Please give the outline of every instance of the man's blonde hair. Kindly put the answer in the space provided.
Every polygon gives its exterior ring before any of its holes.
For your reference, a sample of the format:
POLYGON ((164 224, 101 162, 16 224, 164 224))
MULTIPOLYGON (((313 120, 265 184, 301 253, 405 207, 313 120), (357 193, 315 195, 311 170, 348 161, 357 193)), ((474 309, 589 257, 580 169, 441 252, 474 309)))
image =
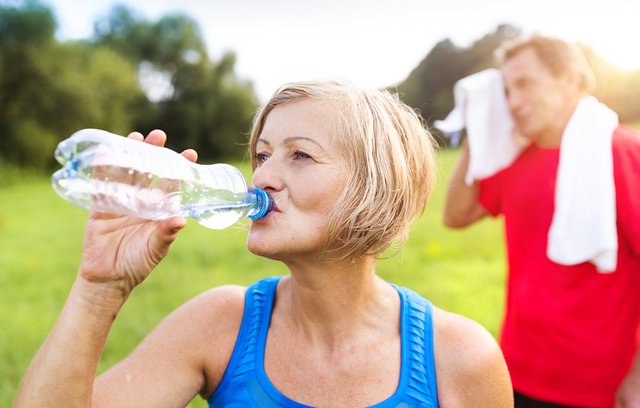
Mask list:
POLYGON ((532 49, 542 63, 549 71, 554 76, 558 78, 565 76, 574 74, 579 76, 580 80, 580 89, 586 94, 590 94, 595 90, 596 84, 595 76, 586 58, 582 49, 578 46, 556 38, 538 35, 527 36, 508 41, 498 49, 497 54, 500 63, 503 63, 522 51, 526 49, 532 49))
POLYGON ((435 179, 434 141, 417 113, 388 91, 359 89, 348 81, 331 81, 303 82, 286 84, 279 89, 256 115, 250 137, 250 150, 254 171, 256 167, 256 144, 270 112, 279 105, 302 100, 309 100, 321 103, 334 111, 335 115, 334 137, 347 166, 348 178, 346 184, 329 216, 326 238, 327 255, 331 259, 356 259, 365 255, 378 256, 395 243, 401 243, 406 239, 411 221, 423 213, 435 179))

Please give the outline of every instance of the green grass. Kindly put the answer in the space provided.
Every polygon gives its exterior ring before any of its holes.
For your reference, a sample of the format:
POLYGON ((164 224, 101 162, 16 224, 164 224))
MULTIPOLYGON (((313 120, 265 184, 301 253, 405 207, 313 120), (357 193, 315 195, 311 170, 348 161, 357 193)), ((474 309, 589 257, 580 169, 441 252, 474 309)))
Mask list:
MULTIPOLYGON (((0 234, 2 238, 0 253, 0 320, 3 326, 0 337, 0 406, 10 406, 20 381, 31 359, 50 330, 64 302, 79 263, 83 230, 87 213, 72 206, 55 195, 47 178, 29 177, 9 185, 0 185, 0 234)), ((500 222, 487 219, 464 231, 445 230, 440 221, 444 189, 449 171, 457 157, 457 152, 441 152, 438 157, 440 169, 439 182, 427 212, 414 226, 410 238, 403 249, 393 258, 378 262, 379 274, 387 280, 416 290, 441 308, 467 316, 479 322, 495 335, 502 315, 504 278, 504 256, 500 222)), ((134 292, 116 321, 105 348, 99 368, 101 372, 126 356, 152 327, 171 311, 195 295, 211 287, 229 283, 247 285, 264 276, 286 274, 283 265, 251 255, 244 247, 245 233, 244 224, 220 231, 209 230, 190 220, 188 226, 174 245, 170 254, 152 275, 134 292)), ((197 397, 190 407, 203 407, 207 404, 197 397)))

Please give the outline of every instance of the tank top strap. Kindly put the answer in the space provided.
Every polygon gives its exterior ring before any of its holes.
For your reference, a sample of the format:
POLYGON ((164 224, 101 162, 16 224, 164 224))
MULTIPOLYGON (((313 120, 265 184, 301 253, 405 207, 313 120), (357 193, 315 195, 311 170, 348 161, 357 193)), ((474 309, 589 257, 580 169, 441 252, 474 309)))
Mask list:
POLYGON ((402 336, 403 364, 406 368, 405 377, 401 379, 402 383, 400 392, 418 401, 422 401, 421 407, 437 407, 438 403, 433 342, 433 307, 430 301, 410 289, 394 285, 400 295, 402 319, 401 326, 403 331, 402 336))
POLYGON ((244 310, 241 325, 232 355, 226 370, 220 383, 213 395, 221 394, 234 379, 252 371, 256 371, 256 359, 258 350, 267 334, 270 315, 272 310, 275 290, 281 277, 270 277, 261 280, 251 285, 246 291, 244 310))

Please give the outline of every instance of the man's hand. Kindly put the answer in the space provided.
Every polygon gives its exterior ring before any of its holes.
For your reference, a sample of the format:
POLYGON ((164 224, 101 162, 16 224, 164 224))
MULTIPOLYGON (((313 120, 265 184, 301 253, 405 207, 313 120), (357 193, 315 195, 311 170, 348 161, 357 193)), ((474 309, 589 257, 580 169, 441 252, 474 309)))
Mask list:
POLYGON ((640 369, 634 369, 625 378, 618 389, 616 396, 616 403, 615 408, 640 408, 640 369))

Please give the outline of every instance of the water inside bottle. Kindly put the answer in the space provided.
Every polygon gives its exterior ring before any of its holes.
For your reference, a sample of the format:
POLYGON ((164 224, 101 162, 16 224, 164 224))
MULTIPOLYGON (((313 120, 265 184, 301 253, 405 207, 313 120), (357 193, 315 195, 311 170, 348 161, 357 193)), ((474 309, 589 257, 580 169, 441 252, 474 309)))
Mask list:
POLYGON ((188 216, 195 219, 197 222, 206 227, 214 229, 220 229, 225 228, 235 223, 247 213, 252 208, 253 204, 249 203, 237 203, 235 204, 213 205, 208 205, 200 207, 189 207, 190 214, 188 216))
POLYGON ((242 203, 242 194, 236 194, 226 190, 213 188, 191 181, 162 178, 133 169, 115 166, 100 165, 91 167, 91 173, 84 176, 69 173, 67 177, 57 177, 53 187, 69 201, 80 207, 92 210, 134 215, 149 219, 162 219, 177 215, 194 218, 201 224, 209 228, 220 229, 231 225, 248 213, 254 203, 242 203))
POLYGON ((56 159, 64 166, 51 177, 54 190, 68 201, 81 208, 129 215, 150 219, 162 219, 178 215, 193 218, 208 228, 221 229, 230 226, 245 216, 261 217, 270 210, 263 206, 272 202, 266 193, 259 196, 248 192, 244 178, 238 169, 225 164, 205 165, 186 164, 186 159, 167 149, 157 148, 152 155, 140 152, 139 148, 148 149, 152 146, 139 145, 124 138, 110 139, 103 135, 90 133, 84 138, 69 139, 60 143, 55 153, 56 159), (262 212, 252 213, 258 201, 262 212))
POLYGON ((250 202, 242 202, 246 192, 242 191, 238 193, 226 189, 214 188, 207 185, 196 182, 184 182, 182 188, 182 202, 181 204, 184 216, 192 218, 208 228, 219 229, 225 228, 233 224, 246 215, 255 204, 250 202))

